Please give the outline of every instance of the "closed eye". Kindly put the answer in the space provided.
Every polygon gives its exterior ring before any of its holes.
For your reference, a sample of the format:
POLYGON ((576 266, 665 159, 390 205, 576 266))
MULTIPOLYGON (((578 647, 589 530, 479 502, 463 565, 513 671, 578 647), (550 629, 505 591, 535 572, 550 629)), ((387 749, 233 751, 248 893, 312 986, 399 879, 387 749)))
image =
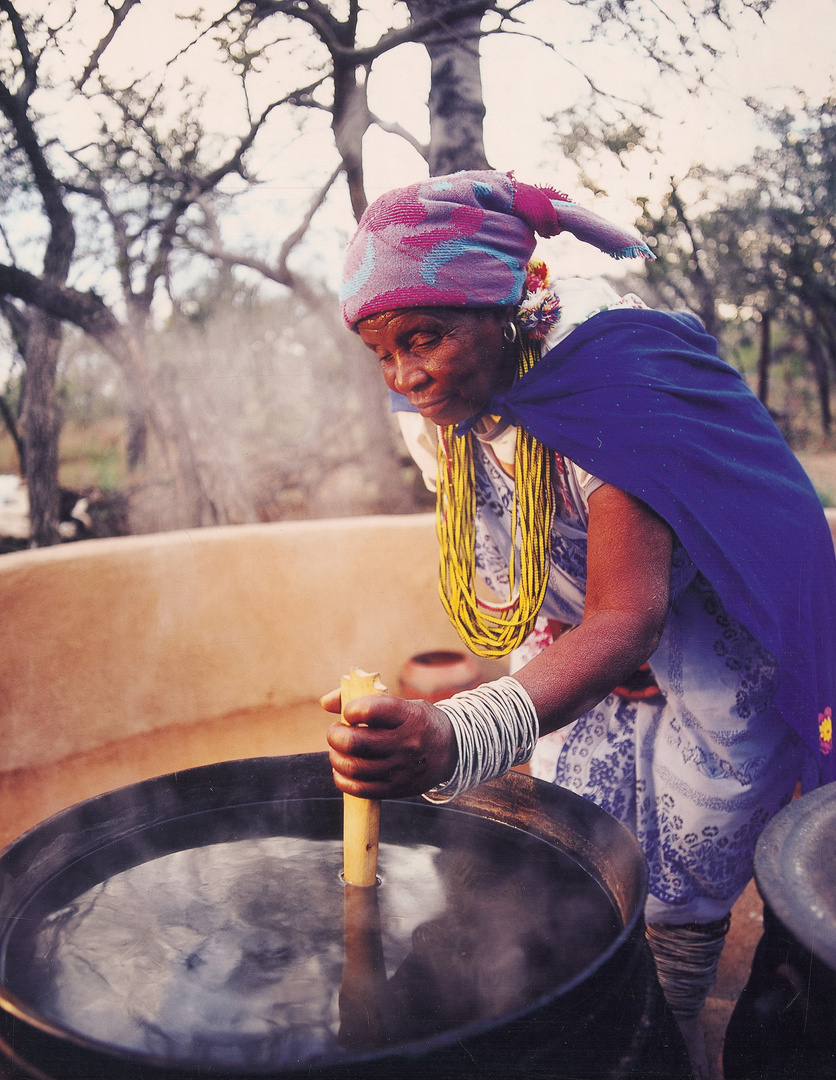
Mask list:
POLYGON ((419 349, 432 347, 438 343, 440 339, 440 335, 435 333, 421 332, 413 335, 410 339, 409 344, 411 349, 419 349))

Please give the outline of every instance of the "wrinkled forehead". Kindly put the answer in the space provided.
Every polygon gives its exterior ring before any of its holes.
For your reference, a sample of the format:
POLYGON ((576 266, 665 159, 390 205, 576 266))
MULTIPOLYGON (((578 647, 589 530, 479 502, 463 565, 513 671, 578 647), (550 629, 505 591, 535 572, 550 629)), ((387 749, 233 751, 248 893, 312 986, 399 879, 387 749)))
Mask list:
POLYGON ((414 318, 423 318, 428 317, 447 322, 468 316, 469 309, 463 308, 436 306, 417 306, 406 308, 400 308, 373 314, 365 317, 357 322, 357 328, 380 329, 396 323, 410 321, 414 318))
POLYGON ((357 323, 356 329, 364 340, 375 339, 384 334, 404 332, 416 326, 429 324, 451 327, 469 319, 472 314, 471 309, 427 306, 396 309, 374 314, 366 317, 357 323))

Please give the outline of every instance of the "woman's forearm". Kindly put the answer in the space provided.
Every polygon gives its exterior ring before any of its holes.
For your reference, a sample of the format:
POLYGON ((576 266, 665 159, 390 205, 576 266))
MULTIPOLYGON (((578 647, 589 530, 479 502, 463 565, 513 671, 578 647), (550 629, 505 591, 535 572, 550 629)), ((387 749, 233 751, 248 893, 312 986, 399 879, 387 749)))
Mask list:
POLYGON ((587 553, 587 586, 584 616, 580 625, 564 634, 516 674, 537 708, 541 735, 566 725, 589 710, 652 656, 660 641, 668 612, 673 535, 667 525, 640 501, 606 484, 590 495, 587 553))
POLYGON ((541 735, 565 726, 592 708, 650 657, 658 645, 664 625, 664 618, 637 619, 636 614, 617 611, 602 611, 589 616, 578 626, 567 632, 515 674, 515 678, 524 686, 537 710, 541 735))

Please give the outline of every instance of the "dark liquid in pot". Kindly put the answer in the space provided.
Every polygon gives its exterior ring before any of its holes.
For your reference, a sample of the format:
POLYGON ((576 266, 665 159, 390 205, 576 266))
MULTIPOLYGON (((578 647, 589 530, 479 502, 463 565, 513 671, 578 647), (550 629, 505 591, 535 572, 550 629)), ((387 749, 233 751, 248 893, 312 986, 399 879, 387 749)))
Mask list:
POLYGON ((581 867, 552 845, 508 826, 469 815, 408 804, 385 804, 379 869, 382 884, 371 890, 346 890, 341 882, 340 802, 334 800, 304 800, 280 811, 268 805, 195 815, 125 838, 70 866, 33 897, 4 939, 3 981, 23 1002, 61 1027, 107 1046, 192 1067, 276 1068, 404 1042, 517 1011, 582 973, 616 937, 622 927, 609 896, 581 867))

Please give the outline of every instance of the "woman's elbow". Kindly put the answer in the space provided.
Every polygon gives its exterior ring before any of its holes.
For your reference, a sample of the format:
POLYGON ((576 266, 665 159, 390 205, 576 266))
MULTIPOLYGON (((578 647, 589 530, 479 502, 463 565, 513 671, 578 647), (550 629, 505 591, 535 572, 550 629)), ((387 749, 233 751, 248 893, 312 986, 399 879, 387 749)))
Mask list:
POLYGON ((659 646, 663 636, 667 620, 669 606, 666 600, 665 605, 658 605, 642 613, 637 630, 637 638, 640 643, 639 650, 643 655, 642 663, 649 659, 659 646))

